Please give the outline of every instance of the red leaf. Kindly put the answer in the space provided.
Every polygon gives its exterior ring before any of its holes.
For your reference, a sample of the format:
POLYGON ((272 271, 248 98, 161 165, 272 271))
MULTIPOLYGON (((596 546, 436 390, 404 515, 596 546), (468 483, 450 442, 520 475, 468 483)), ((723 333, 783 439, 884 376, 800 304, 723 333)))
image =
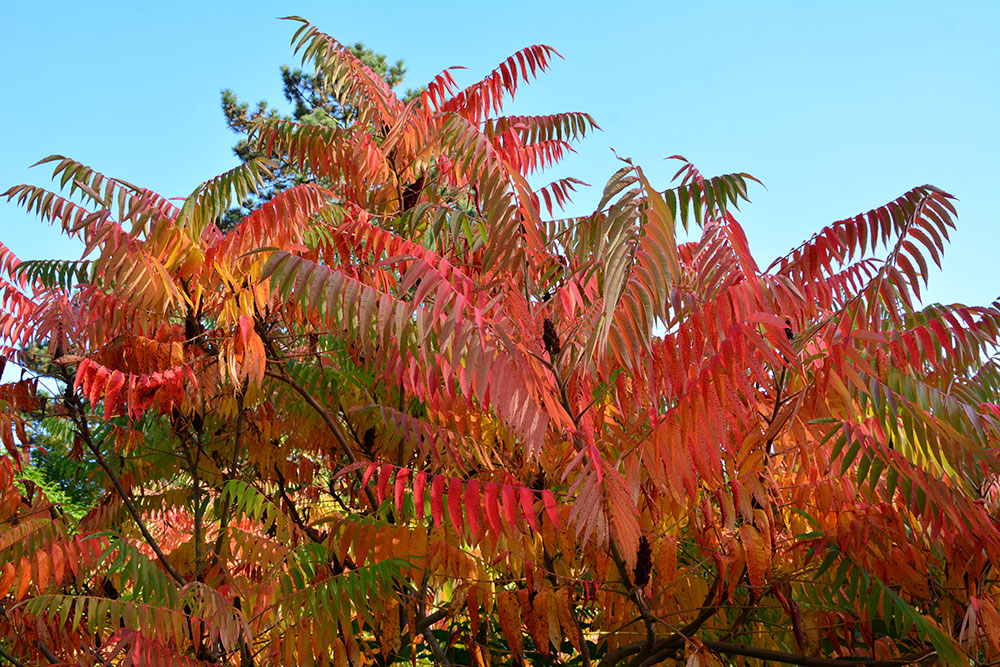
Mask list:
MULTIPOLYGON (((72 542, 67 545, 66 553, 68 566, 72 576, 76 577, 79 573, 79 537, 77 537, 75 542, 72 542)), ((4 591, 0 590, 0 594, 4 591)))
POLYGON ((498 504, 498 488, 496 484, 492 482, 487 482, 484 488, 485 499, 484 503, 488 522, 494 534, 500 533, 500 524, 498 504))
POLYGON ((383 502, 386 496, 387 487, 394 468, 389 464, 383 464, 379 471, 379 476, 377 484, 377 493, 376 493, 379 504, 383 502))
POLYGON ((514 487, 510 485, 504 485, 502 488, 502 501, 504 516, 508 526, 513 532, 516 528, 516 524, 515 491, 514 487))
POLYGON ((478 480, 473 479, 467 483, 465 495, 465 503, 468 523, 473 542, 478 542, 480 535, 480 524, 479 507, 480 501, 479 484, 478 480))
POLYGON ((521 507, 530 527, 537 532, 538 527, 534 507, 534 494, 532 490, 526 487, 520 487, 520 497, 521 507))
POLYGON ((81 360, 77 368, 73 390, 76 392, 84 382, 87 376, 87 372, 93 363, 90 359, 86 359, 81 360))
POLYGON ((411 472, 408 468, 401 468, 396 476, 394 491, 394 502, 398 514, 402 515, 403 511, 403 504, 406 486, 411 472))
POLYGON ((91 406, 95 406, 103 393, 107 381, 110 373, 106 367, 100 366, 89 382, 89 384, 86 388, 88 393, 87 398, 91 406))
POLYGON ((418 523, 422 523, 424 518, 425 504, 424 498, 427 476, 425 472, 421 471, 415 475, 413 488, 415 512, 418 523))
POLYGON ((361 486, 363 487, 367 486, 373 476, 379 465, 377 462, 371 462, 368 466, 362 478, 361 486))
POLYGON ((115 409, 121 389, 125 383, 126 378, 122 372, 115 370, 111 375, 107 385, 106 393, 104 399, 104 416, 105 420, 110 419, 115 409))
POLYGON ((431 504, 432 518, 437 530, 441 532, 442 526, 442 516, 444 508, 443 503, 444 485, 444 477, 440 476, 435 476, 432 482, 431 493, 431 504))
POLYGON ((239 319, 238 326, 244 351, 247 348, 250 334, 253 330, 253 320, 247 315, 241 315, 239 319))
POLYGON ((451 478, 448 490, 448 510, 451 521, 460 536, 462 533, 462 504, 463 500, 462 485, 462 481, 457 478, 451 478))
POLYGON ((550 490, 542 490, 542 498, 545 508, 547 514, 555 527, 559 527, 559 515, 558 510, 554 496, 550 490))

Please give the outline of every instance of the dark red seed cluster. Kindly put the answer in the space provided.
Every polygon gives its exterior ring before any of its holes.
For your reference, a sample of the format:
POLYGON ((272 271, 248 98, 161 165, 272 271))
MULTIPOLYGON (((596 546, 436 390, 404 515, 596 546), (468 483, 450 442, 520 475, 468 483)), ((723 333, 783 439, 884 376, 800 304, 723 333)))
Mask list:
POLYGON ((642 588, 648 584, 652 567, 652 553, 650 544, 645 536, 641 536, 639 542, 636 563, 634 573, 634 584, 638 587, 642 588))
POLYGON ((543 322, 543 343, 546 351, 553 356, 559 353, 561 346, 559 338, 554 325, 550 319, 546 318, 543 322))

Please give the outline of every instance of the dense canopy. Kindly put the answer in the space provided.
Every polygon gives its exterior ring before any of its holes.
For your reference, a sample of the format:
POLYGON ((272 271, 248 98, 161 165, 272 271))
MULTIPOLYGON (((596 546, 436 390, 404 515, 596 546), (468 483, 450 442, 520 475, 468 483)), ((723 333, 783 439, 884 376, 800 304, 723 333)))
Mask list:
POLYGON ((0 563, 0 656, 13 664, 261 665, 526 664, 616 665, 769 663, 894 665, 926 660, 965 665, 1000 661, 1000 471, 996 347, 1000 307, 922 306, 919 297, 956 221, 952 196, 926 184, 856 217, 834 222, 767 267, 757 264, 735 214, 756 180, 743 172, 708 178, 681 157, 674 184, 654 184, 627 158, 608 181, 593 214, 563 219, 557 215, 580 182, 562 177, 538 188, 539 176, 597 126, 586 113, 504 117, 503 105, 559 55, 546 45, 521 49, 479 82, 461 90, 446 70, 407 103, 343 45, 298 18, 293 47, 351 111, 352 122, 329 126, 264 117, 250 120, 252 160, 206 182, 180 204, 63 156, 47 157, 59 192, 22 184, 5 195, 86 245, 81 261, 20 261, 0 244, 0 354, 25 369, 20 380, 0 385, 0 563), (79 518, 22 476, 37 450, 28 432, 41 420, 64 431, 72 456, 92 464, 100 498, 79 518), (224 233, 217 226, 229 209, 249 200, 277 163, 301 177, 224 233))

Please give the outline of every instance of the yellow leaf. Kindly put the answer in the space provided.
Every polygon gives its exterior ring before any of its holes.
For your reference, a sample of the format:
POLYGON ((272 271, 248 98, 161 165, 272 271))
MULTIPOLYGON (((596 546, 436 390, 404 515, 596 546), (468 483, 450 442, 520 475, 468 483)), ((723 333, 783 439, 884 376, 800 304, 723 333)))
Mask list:
POLYGON ((745 550, 748 575, 752 586, 759 588, 763 586, 770 568, 770 551, 769 544, 755 527, 749 524, 744 524, 739 527, 740 537, 745 550))

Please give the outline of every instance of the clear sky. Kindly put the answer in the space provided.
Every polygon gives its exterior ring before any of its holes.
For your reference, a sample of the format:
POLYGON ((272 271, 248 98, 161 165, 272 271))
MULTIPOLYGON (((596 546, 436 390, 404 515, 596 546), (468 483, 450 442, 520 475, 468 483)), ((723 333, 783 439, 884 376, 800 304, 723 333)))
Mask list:
MULTIPOLYGON (((344 43, 359 41, 408 65, 405 86, 418 87, 450 64, 469 67, 457 76, 460 84, 476 81, 517 49, 537 42, 552 45, 566 58, 536 82, 520 90, 512 113, 588 111, 602 127, 555 173, 576 176, 596 186, 578 195, 576 213, 596 204, 602 184, 617 167, 611 148, 641 164, 662 189, 675 170, 665 156, 683 154, 707 175, 746 171, 763 181, 739 215, 759 263, 764 266, 829 222, 881 205, 916 185, 931 183, 959 197, 959 227, 946 254, 944 272, 932 278, 929 300, 986 304, 1000 296, 1000 265, 995 238, 1000 152, 1000 2, 554 2, 220 2, 171 1, 155 4, 132 2, 4 2, 0 33, 0 191, 17 183, 47 184, 48 172, 28 165, 56 152, 169 196, 185 196, 199 183, 237 164, 219 106, 219 90, 230 87, 246 100, 282 102, 278 66, 293 62, 288 42, 295 27, 274 17, 299 13, 344 43)), ((0 239, 23 258, 78 256, 76 248, 8 203, 0 203, 0 239)))

